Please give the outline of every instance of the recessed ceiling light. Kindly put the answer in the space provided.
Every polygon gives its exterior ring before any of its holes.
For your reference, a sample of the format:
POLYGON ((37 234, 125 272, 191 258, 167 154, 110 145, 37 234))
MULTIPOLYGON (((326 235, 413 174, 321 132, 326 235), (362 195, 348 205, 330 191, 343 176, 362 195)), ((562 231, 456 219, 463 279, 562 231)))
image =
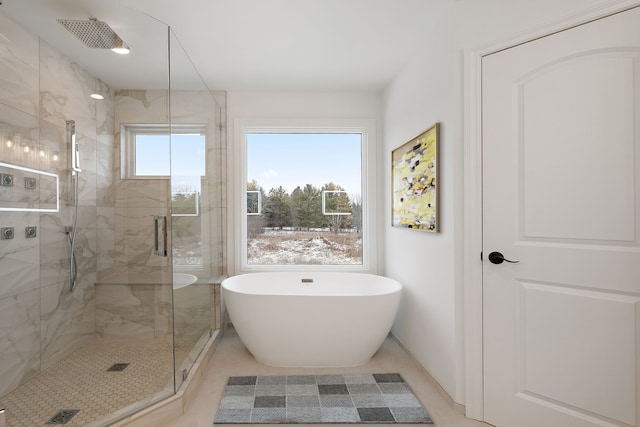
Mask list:
POLYGON ((103 100, 104 98, 104 96, 100 94, 96 93, 94 93, 89 96, 92 98, 98 100, 103 100))

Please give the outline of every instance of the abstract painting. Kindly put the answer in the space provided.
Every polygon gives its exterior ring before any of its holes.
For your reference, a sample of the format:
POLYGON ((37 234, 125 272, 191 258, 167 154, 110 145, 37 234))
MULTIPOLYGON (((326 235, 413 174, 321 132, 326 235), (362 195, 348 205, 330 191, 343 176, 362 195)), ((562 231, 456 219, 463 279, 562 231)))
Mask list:
POLYGON ((436 123, 414 138, 392 151, 392 226, 432 232, 439 232, 438 203, 438 156, 439 124, 436 123))

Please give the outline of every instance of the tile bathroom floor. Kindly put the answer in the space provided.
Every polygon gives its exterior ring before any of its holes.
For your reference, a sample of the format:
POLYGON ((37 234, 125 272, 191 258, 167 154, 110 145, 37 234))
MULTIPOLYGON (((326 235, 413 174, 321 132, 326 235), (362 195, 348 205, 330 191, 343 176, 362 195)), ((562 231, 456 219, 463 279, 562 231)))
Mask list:
MULTIPOLYGON (((167 397, 173 394, 173 368, 174 358, 172 341, 168 339, 152 339, 144 340, 96 338, 0 399, 0 408, 6 408, 8 427, 26 427, 43 426, 61 410, 79 410, 65 425, 70 427, 104 425, 105 417, 120 411, 126 411, 129 406, 167 397), (108 371, 114 364, 128 364, 123 371, 108 371)), ((175 356, 185 358, 186 349, 175 356)))
MULTIPOLYGON (((268 366, 258 363, 247 350, 232 327, 228 327, 209 364, 203 380, 187 403, 185 414, 164 426, 169 427, 211 427, 227 380, 229 376, 272 375, 369 373, 400 373, 429 413, 436 427, 488 427, 488 424, 469 419, 454 410, 438 391, 419 365, 403 349, 394 338, 387 338, 381 348, 367 364, 361 366, 348 368, 284 368, 268 366)), ((379 426, 391 426, 391 424, 375 424, 379 426)), ((306 424, 295 424, 300 427, 306 424)), ((247 423, 240 426, 249 426, 247 423)), ((319 424, 310 424, 315 427, 319 424)))

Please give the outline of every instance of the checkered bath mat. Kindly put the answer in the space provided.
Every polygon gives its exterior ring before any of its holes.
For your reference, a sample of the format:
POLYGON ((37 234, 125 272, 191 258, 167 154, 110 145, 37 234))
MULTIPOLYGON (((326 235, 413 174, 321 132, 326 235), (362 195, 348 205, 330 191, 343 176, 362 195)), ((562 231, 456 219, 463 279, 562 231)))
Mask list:
POLYGON ((385 374, 317 375, 259 376, 242 376, 230 377, 226 386, 213 424, 304 423, 417 423, 432 424, 431 418, 408 386, 398 373, 385 374))

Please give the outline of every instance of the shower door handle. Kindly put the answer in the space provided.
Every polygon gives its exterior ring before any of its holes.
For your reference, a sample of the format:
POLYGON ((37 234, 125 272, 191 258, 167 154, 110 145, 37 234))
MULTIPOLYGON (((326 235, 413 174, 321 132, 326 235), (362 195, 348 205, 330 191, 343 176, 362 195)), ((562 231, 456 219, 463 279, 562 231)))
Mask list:
POLYGON ((166 257, 167 255, 167 237, 166 216, 156 215, 154 218, 154 249, 153 254, 157 256, 166 257))

